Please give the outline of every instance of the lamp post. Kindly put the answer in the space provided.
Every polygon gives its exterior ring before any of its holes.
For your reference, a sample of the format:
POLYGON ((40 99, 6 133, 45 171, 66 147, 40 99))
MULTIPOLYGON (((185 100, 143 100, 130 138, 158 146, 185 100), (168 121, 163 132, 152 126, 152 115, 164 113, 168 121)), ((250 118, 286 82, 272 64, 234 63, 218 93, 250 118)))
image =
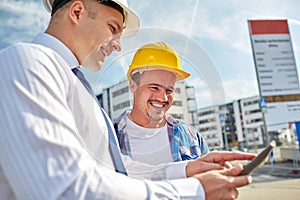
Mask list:
POLYGON ((228 142, 227 135, 225 129, 225 114, 221 113, 219 114, 219 118, 221 125, 221 130, 224 141, 225 148, 228 152, 229 149, 228 146, 228 142))

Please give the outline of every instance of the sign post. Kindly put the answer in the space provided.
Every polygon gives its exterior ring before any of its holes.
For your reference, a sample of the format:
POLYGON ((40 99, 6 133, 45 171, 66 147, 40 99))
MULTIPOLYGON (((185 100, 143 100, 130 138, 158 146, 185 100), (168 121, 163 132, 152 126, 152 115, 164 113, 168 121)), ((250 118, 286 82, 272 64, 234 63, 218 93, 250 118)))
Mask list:
POLYGON ((300 121, 296 122, 295 121, 296 131, 296 132, 298 140, 298 145, 299 151, 300 153, 300 121))
POLYGON ((265 145, 269 144, 269 140, 268 133, 266 125, 265 114, 267 111, 267 105, 266 98, 260 98, 260 106, 262 113, 263 126, 263 130, 265 137, 265 145))

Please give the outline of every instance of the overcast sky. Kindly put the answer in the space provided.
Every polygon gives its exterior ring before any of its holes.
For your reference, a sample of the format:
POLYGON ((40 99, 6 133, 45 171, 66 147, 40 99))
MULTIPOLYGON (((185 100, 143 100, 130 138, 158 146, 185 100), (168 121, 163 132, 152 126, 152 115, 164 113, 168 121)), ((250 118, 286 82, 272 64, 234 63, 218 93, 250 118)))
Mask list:
MULTIPOLYGON (((251 97, 259 94, 247 23, 248 19, 288 19, 294 53, 299 73, 300 37, 300 0, 197 0, 128 0, 131 7, 141 18, 141 30, 136 37, 123 39, 123 51, 106 60, 104 67, 100 72, 94 73, 84 71, 91 82, 96 91, 115 83, 125 77, 125 73, 132 57, 133 52, 141 45, 150 42, 164 40, 171 44, 179 53, 182 58, 182 64, 184 69, 191 72, 192 76, 186 82, 195 86, 198 108, 216 103, 226 102, 241 98, 251 97)), ((41 0, 0 0, 0 49, 4 48, 10 44, 21 41, 30 42, 37 33, 44 31, 49 20, 49 15, 43 7, 41 0)))

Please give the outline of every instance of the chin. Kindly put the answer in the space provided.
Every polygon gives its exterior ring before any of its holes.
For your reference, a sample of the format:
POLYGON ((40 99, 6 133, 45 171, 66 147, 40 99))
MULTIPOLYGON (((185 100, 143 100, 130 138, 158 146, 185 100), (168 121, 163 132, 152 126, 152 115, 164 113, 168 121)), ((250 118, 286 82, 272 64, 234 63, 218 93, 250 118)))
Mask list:
POLYGON ((149 115, 149 117, 152 121, 156 121, 159 122, 163 120, 164 118, 164 116, 158 115, 160 116, 155 115, 157 116, 151 115, 149 115))
POLYGON ((86 67, 90 70, 96 72, 102 69, 103 63, 102 61, 97 61, 99 62, 94 62, 96 63, 92 66, 93 65, 86 67))

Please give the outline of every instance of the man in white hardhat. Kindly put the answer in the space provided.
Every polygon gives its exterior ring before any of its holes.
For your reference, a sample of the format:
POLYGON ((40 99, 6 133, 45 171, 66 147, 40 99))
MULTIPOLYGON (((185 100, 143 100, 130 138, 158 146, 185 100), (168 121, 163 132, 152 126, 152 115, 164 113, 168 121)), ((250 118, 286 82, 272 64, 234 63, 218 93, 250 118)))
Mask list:
MULTIPOLYGON (((140 23, 138 15, 128 7, 128 3, 127 0, 98 0, 98 2, 102 3, 102 4, 110 6, 122 12, 122 14, 124 18, 124 26, 123 35, 128 36, 132 36, 136 34, 136 33, 139 29, 140 23)), ((71 1, 72 0, 43 0, 43 3, 45 7, 48 12, 51 12, 51 16, 52 15, 61 7, 65 4, 71 1)))
POLYGON ((256 155, 237 153, 226 153, 212 155, 190 163, 168 164, 161 166, 154 166, 133 162, 129 157, 120 157, 119 147, 113 144, 114 134, 111 129, 112 124, 103 110, 98 104, 88 83, 81 72, 82 67, 95 71, 100 70, 104 61, 112 52, 121 50, 120 38, 123 30, 130 29, 127 33, 138 29, 139 25, 138 17, 127 6, 126 1, 114 0, 62 0, 50 1, 44 1, 47 8, 52 11, 51 20, 45 32, 37 35, 32 43, 21 43, 13 45, 1 51, 0 56, 1 77, 0 82, 1 97, 0 102, 0 112, 2 117, 0 121, 0 199, 155 199, 162 198, 167 199, 194 198, 220 199, 237 195, 236 187, 249 184, 250 180, 248 176, 235 177, 241 170, 241 166, 230 169, 223 169, 224 161, 238 159, 251 159, 256 155), (123 162, 126 166, 128 176, 140 178, 134 179, 117 172, 127 173, 119 170, 123 162), (161 180, 166 179, 175 179, 166 181, 152 181, 141 178, 161 180), (209 169, 219 169, 203 173, 209 169))

